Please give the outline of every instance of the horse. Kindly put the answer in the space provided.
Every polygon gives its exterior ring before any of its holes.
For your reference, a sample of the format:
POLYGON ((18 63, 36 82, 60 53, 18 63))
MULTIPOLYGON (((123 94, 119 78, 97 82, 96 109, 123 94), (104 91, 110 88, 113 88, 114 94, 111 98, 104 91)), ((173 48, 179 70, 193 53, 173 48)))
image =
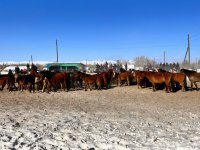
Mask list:
POLYGON ((1 89, 0 90, 2 91, 6 85, 7 84, 9 92, 10 90, 11 92, 11 88, 14 84, 14 76, 12 75, 0 75, 0 81, 1 89))
MULTIPOLYGON (((101 72, 100 74, 103 78, 104 85, 106 88, 106 89, 110 88, 111 81, 114 76, 114 72, 113 69, 110 69, 106 72, 101 72)), ((101 83, 102 85, 102 80, 101 83)))
POLYGON ((183 92, 186 91, 186 85, 187 87, 186 80, 186 75, 182 73, 172 73, 172 81, 175 82, 176 87, 178 87, 178 83, 179 84, 182 86, 182 90, 183 92))
POLYGON ((73 89, 80 88, 82 89, 83 85, 83 81, 81 77, 82 72, 76 70, 72 73, 71 74, 71 78, 72 86, 75 88, 73 89))
MULTIPOLYGON (((101 90, 103 87, 104 86, 105 77, 104 74, 98 74, 96 75, 96 85, 98 90, 101 90)), ((108 84, 106 83, 106 88, 109 88, 107 87, 108 84)), ((107 82, 107 81, 106 81, 107 82)))
POLYGON ((181 69, 180 72, 185 74, 189 79, 191 83, 191 90, 193 90, 193 83, 195 86, 197 91, 198 89, 199 91, 197 84, 197 82, 200 82, 200 73, 198 73, 195 71, 185 69, 181 69))
POLYGON ((153 91, 156 91, 155 85, 158 84, 160 84, 165 83, 166 89, 167 94, 169 91, 170 93, 171 86, 172 74, 168 72, 146 72, 145 75, 152 84, 153 88, 153 91))
POLYGON ((89 87, 91 92, 92 89, 92 86, 95 85, 96 85, 97 74, 92 75, 80 72, 79 71, 80 78, 84 81, 85 85, 85 90, 86 92, 89 87))
POLYGON ((37 72, 36 71, 32 71, 28 74, 23 75, 25 74, 19 74, 17 73, 14 75, 15 81, 16 82, 18 83, 18 89, 22 91, 23 91, 24 88, 28 88, 30 93, 31 91, 35 92, 35 77, 37 76, 37 72))
POLYGON ((132 76, 131 72, 129 71, 127 71, 121 68, 119 73, 115 73, 117 76, 117 82, 118 80, 117 85, 120 86, 121 86, 123 81, 126 81, 128 86, 130 85, 130 80, 132 76))
POLYGON ((149 86, 151 86, 151 84, 149 80, 147 79, 146 74, 145 76, 146 71, 135 70, 133 73, 134 78, 135 77, 137 84, 138 88, 142 88, 145 87, 145 88, 149 86))
POLYGON ((54 72, 46 71, 42 71, 40 72, 43 82, 43 86, 42 91, 43 93, 46 88, 47 88, 47 92, 49 92, 53 86, 54 91, 57 91, 59 87, 60 86, 65 92, 66 88, 68 92, 70 88, 70 74, 65 72, 54 72))
POLYGON ((18 85, 18 90, 20 91, 24 91, 22 90, 26 89, 25 75, 20 74, 16 73, 14 77, 15 77, 15 81, 18 85))
POLYGON ((51 82, 53 86, 55 91, 57 91, 58 87, 59 84, 61 86, 61 90, 62 88, 65 92, 66 88, 68 92, 70 88, 70 73, 62 72, 58 72, 54 74, 51 79, 51 82))
MULTIPOLYGON (((172 88, 174 90, 175 85, 177 88, 180 84, 182 86, 182 90, 183 92, 186 91, 186 75, 183 73, 172 73, 172 86, 173 84, 172 88)), ((158 72, 162 73, 166 72, 170 73, 167 71, 162 69, 158 69, 158 72)))

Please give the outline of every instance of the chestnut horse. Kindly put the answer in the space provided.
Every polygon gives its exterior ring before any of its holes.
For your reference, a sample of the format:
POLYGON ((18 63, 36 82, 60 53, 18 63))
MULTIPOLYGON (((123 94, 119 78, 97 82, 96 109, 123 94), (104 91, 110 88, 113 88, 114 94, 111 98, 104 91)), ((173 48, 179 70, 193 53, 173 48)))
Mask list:
POLYGON ((143 88, 141 87, 147 88, 145 87, 151 86, 151 84, 147 78, 145 74, 147 72, 145 71, 135 70, 133 73, 133 75, 135 78, 136 79, 138 88, 143 88))
POLYGON ((166 88, 166 92, 170 92, 171 86, 172 74, 168 72, 146 72, 145 75, 149 80, 152 84, 153 88, 153 91, 157 90, 155 88, 155 84, 160 84, 165 83, 166 88))
POLYGON ((80 77, 84 82, 85 86, 85 90, 86 92, 89 87, 91 92, 93 85, 95 85, 96 84, 97 74, 92 75, 80 72, 79 73, 80 77))
POLYGON ((15 87, 14 82, 14 76, 12 75, 0 75, 0 81, 1 89, 0 90, 2 91, 6 85, 7 83, 7 88, 10 92, 11 90, 14 85, 15 87))
POLYGON ((175 81, 176 88, 178 86, 177 82, 182 86, 182 90, 183 92, 186 91, 187 84, 186 83, 186 75, 182 73, 172 73, 172 78, 174 83, 175 81))
POLYGON ((198 73, 195 71, 185 69, 181 69, 180 73, 181 72, 184 73, 189 79, 191 83, 191 90, 193 90, 193 83, 195 86, 197 91, 198 89, 198 87, 196 82, 200 82, 200 73, 198 73))
POLYGON ((115 73, 117 77, 117 82, 118 80, 117 85, 120 86, 121 86, 123 81, 127 81, 126 82, 129 87, 130 83, 130 80, 133 76, 131 72, 129 71, 127 71, 121 68, 119 73, 115 73))
POLYGON ((43 86, 42 90, 44 93, 44 91, 47 87, 47 92, 49 92, 52 87, 54 91, 57 91, 59 87, 60 86, 65 92, 66 88, 68 92, 70 88, 70 74, 65 72, 55 72, 45 71, 41 71, 40 73, 42 76, 43 82, 43 86))
MULTIPOLYGON (((179 83, 182 87, 182 90, 183 92, 186 91, 186 75, 183 73, 172 73, 172 81, 173 85, 172 83, 173 87, 172 89, 174 90, 174 84, 177 88, 179 85, 179 83)), ((167 71, 162 69, 158 69, 158 72, 164 73, 162 72, 169 72, 167 71)))

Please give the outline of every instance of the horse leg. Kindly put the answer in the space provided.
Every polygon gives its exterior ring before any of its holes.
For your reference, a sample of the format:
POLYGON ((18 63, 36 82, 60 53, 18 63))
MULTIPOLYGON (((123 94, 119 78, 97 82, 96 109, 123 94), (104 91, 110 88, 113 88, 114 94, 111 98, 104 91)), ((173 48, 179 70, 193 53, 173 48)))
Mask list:
POLYGON ((51 89, 51 85, 48 83, 46 83, 45 87, 46 89, 46 91, 48 94, 51 89))
POLYGON ((47 87, 46 83, 44 83, 42 88, 42 92, 44 92, 45 88, 46 87, 47 87))
POLYGON ((193 90, 193 81, 189 81, 191 82, 191 90, 193 90))
POLYGON ((20 91, 23 92, 24 87, 23 83, 21 86, 20 84, 20 91))
POLYGON ((60 89, 64 89, 63 84, 64 83, 60 83, 60 89))
POLYGON ((169 92, 171 88, 171 87, 169 83, 165 83, 166 87, 166 92, 169 93, 169 92))
POLYGON ((182 88, 182 91, 185 92, 186 90, 186 86, 184 80, 181 84, 182 88))
POLYGON ((130 86, 130 82, 129 78, 127 78, 127 82, 128 86, 130 86))
POLYGON ((85 91, 87 91, 88 83, 85 83, 85 91))
POLYGON ((32 84, 33 92, 34 94, 35 92, 35 83, 32 84))
POLYGON ((121 86, 121 81, 119 77, 118 80, 118 87, 121 86))
POLYGON ((82 90, 83 85, 82 82, 82 81, 83 80, 79 79, 79 85, 82 90))
POLYGON ((155 87, 155 83, 152 83, 153 92, 157 91, 156 90, 155 87))
MULTIPOLYGON (((64 83, 63 88, 64 86, 64 92, 67 88, 67 92, 69 88, 68 87, 66 79, 65 78, 63 85, 64 83)), ((69 80, 69 82, 70 82, 70 81, 69 80)))
POLYGON ((89 86, 91 92, 92 90, 92 83, 89 83, 89 86))
POLYGON ((197 92, 198 91, 198 87, 196 82, 194 82, 197 92))
POLYGON ((3 90, 6 84, 3 84, 2 86, 2 90, 1 91, 3 90))
POLYGON ((32 87, 32 84, 30 83, 28 83, 28 89, 31 94, 32 87))
POLYGON ((18 83, 18 91, 21 91, 21 84, 18 83))

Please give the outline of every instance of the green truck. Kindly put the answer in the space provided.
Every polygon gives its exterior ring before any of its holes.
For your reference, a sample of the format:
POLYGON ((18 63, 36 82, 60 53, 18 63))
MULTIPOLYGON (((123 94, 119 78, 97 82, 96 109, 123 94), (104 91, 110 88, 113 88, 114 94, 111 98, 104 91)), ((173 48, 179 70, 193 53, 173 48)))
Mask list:
POLYGON ((71 72, 75 70, 81 71, 85 71, 85 65, 81 63, 49 63, 45 65, 45 69, 51 71, 59 71, 63 72, 61 71, 67 72, 71 72))

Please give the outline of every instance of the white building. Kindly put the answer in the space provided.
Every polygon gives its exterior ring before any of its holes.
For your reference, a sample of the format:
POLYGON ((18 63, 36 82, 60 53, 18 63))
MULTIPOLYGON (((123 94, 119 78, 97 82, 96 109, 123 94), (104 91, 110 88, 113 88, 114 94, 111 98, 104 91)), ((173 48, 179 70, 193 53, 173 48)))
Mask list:
MULTIPOLYGON (((7 66, 7 67, 3 69, 0 73, 1 74, 3 75, 8 74, 9 70, 11 69, 11 70, 14 75, 15 71, 15 67, 17 66, 7 66)), ((28 69, 27 68, 27 66, 18 66, 20 70, 28 69)))

